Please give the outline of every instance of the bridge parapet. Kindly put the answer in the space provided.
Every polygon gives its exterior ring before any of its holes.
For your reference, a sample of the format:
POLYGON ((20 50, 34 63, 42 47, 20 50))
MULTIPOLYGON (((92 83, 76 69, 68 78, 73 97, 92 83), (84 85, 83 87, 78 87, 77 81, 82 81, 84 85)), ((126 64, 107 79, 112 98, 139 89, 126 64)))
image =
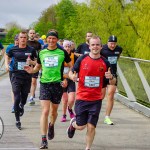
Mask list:
POLYGON ((116 99, 121 101, 130 107, 134 108, 136 110, 141 112, 150 117, 150 77, 149 79, 150 71, 150 62, 149 60, 137 59, 138 58, 125 57, 121 56, 118 63, 118 74, 119 76, 118 81, 119 79, 118 86, 118 91, 116 94, 116 99))

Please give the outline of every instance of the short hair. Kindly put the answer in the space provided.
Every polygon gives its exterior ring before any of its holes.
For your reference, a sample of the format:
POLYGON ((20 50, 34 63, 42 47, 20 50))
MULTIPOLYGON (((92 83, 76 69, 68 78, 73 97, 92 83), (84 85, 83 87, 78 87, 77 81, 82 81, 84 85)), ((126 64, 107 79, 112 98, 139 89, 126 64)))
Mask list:
POLYGON ((93 39, 99 39, 100 41, 101 46, 102 44, 102 42, 100 37, 95 35, 93 36, 89 39, 89 42, 90 44, 90 40, 93 39))
POLYGON ((58 31, 54 29, 49 29, 51 30, 48 30, 47 34, 50 32, 54 32, 58 34, 58 31))

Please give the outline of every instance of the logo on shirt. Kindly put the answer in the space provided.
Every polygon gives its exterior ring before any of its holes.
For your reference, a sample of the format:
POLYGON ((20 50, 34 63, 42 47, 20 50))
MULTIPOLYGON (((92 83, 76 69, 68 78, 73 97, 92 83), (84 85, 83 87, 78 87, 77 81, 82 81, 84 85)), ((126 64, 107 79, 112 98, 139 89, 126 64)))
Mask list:
POLYGON ((2 138, 4 130, 4 124, 2 118, 0 116, 0 140, 2 138))
POLYGON ((88 69, 88 65, 86 64, 84 64, 83 69, 88 69))
POLYGON ((115 54, 120 54, 120 52, 115 52, 115 54))
POLYGON ((99 71, 101 71, 105 70, 104 69, 101 65, 99 69, 101 70, 99 71))

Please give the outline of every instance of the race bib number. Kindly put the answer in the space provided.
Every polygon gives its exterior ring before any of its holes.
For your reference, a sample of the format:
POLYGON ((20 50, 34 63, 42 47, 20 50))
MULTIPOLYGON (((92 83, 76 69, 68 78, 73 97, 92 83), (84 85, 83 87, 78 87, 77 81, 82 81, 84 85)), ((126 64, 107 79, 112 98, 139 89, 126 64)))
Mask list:
POLYGON ((87 87, 99 87, 100 85, 100 77, 92 76, 85 76, 85 81, 84 85, 87 87))
POLYGON ((109 60, 110 64, 116 64, 117 62, 117 56, 112 56, 114 57, 108 57, 108 62, 109 60))
POLYGON ((69 67, 64 67, 64 72, 62 73, 67 74, 69 73, 69 67))
POLYGON ((26 65, 26 62, 18 62, 17 69, 20 70, 24 70, 24 66, 26 65))
POLYGON ((44 61, 45 68, 46 67, 54 67, 58 66, 58 56, 52 56, 50 57, 46 57, 44 61))

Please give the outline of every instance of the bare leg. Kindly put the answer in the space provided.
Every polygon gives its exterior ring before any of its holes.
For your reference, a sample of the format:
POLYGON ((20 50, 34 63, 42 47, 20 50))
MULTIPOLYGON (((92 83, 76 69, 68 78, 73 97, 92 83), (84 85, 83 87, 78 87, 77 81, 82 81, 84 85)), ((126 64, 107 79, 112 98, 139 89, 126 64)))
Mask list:
POLYGON ((47 134, 48 126, 48 117, 50 109, 50 101, 48 100, 41 100, 42 112, 40 122, 41 129, 41 133, 42 135, 46 135, 47 134))
POLYGON ((32 78, 31 86, 30 93, 31 91, 31 96, 34 97, 36 88, 37 86, 37 79, 36 78, 32 78))
POLYGON ((58 115, 57 111, 58 109, 59 104, 54 104, 50 102, 50 110, 51 108, 50 113, 50 119, 51 125, 54 125, 58 115))
POLYGON ((106 116, 110 116, 111 112, 113 108, 114 102, 114 95, 116 90, 116 86, 112 85, 108 85, 107 88, 108 93, 107 94, 107 98, 106 111, 106 116))
POLYGON ((88 123, 87 126, 86 140, 86 149, 90 149, 92 145, 95 135, 95 126, 91 125, 93 124, 88 123))
POLYGON ((63 93, 62 100, 62 109, 63 115, 66 115, 67 106, 68 100, 68 95, 65 91, 65 93, 63 93))

